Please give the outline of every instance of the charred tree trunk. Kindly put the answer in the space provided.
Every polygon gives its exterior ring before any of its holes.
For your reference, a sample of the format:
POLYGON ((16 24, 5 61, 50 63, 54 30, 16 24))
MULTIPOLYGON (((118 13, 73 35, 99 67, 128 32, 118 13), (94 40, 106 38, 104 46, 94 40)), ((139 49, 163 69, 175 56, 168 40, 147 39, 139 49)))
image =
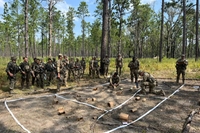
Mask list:
POLYGON ((108 40, 107 41, 108 37, 108 0, 103 0, 103 15, 102 17, 103 21, 102 28, 102 33, 101 48, 101 58, 100 69, 100 73, 103 74, 104 74, 104 68, 103 59, 105 56, 106 52, 106 48, 108 40))
POLYGON ((25 55, 27 58, 29 54, 28 51, 29 53, 28 49, 29 45, 28 44, 29 39, 28 30, 28 0, 25 0, 25 55))

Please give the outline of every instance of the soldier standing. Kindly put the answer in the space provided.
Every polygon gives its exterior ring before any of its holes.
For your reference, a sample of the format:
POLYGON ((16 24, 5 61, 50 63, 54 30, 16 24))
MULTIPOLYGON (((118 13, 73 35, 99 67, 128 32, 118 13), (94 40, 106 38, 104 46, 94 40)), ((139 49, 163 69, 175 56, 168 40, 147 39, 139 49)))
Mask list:
MULTIPOLYGON (((75 73, 76 77, 80 80, 82 67, 81 64, 81 63, 78 58, 76 58, 75 67, 75 73)), ((77 79, 76 78, 76 80, 77 80, 77 79)))
MULTIPOLYGON (((24 89, 24 82, 26 82, 26 88, 29 89, 29 84, 30 86, 29 81, 30 77, 32 70, 31 71, 31 66, 29 65, 28 58, 27 57, 23 57, 23 60, 25 60, 21 63, 20 63, 19 67, 20 65, 21 75, 21 88, 24 89)), ((34 77, 34 73, 32 76, 34 77)))
POLYGON ((138 79, 139 73, 138 75, 139 66, 139 62, 135 56, 134 58, 133 56, 132 61, 129 62, 128 66, 130 69, 131 81, 133 84, 133 77, 135 77, 135 82, 137 89, 138 87, 138 79))
POLYGON ((185 71, 187 68, 188 62, 185 58, 185 55, 183 54, 180 59, 179 58, 176 62, 176 67, 175 65, 177 73, 176 83, 179 83, 179 79, 181 74, 182 74, 182 81, 184 85, 185 81, 185 71))
POLYGON ((121 55, 122 54, 118 54, 118 58, 117 56, 115 63, 116 67, 116 71, 119 75, 120 77, 121 74, 121 70, 123 66, 123 59, 121 55))
POLYGON ((35 74, 37 87, 45 88, 44 87, 44 79, 45 67, 43 63, 42 63, 40 59, 37 59, 37 64, 34 69, 35 69, 35 74))
POLYGON ((83 76, 84 75, 86 67, 86 65, 85 58, 83 56, 81 61, 82 71, 83 76))
POLYGON ((67 80, 68 80, 69 70, 69 60, 67 56, 64 56, 63 62, 64 68, 65 66, 65 71, 64 84, 67 88, 68 87, 67 80))
POLYGON ((108 55, 106 55, 102 62, 103 62, 104 66, 104 76, 107 76, 108 75, 108 71, 110 62, 110 58, 109 60, 108 55))
POLYGON ((35 81, 35 77, 36 79, 35 75, 36 71, 35 73, 35 69, 34 69, 37 64, 37 58, 34 58, 34 60, 31 64, 31 68, 33 72, 32 75, 32 85, 34 85, 35 81))
POLYGON ((69 65, 69 79, 70 79, 72 74, 74 80, 75 77, 75 75, 74 71, 75 67, 75 63, 74 58, 70 58, 69 65))
POLYGON ((157 95, 161 95, 165 96, 165 92, 163 90, 157 91, 153 90, 155 89, 155 86, 157 86, 157 81, 156 80, 152 75, 147 72, 141 71, 137 72, 139 73, 139 75, 143 77, 143 78, 140 85, 142 90, 141 91, 145 96, 146 94, 146 92, 145 87, 148 86, 149 88, 149 93, 156 94, 157 95))
POLYGON ((109 81, 110 83, 109 87, 116 88, 118 85, 119 87, 120 79, 120 78, 117 72, 115 72, 112 76, 109 81))
POLYGON ((94 60, 93 57, 92 58, 89 62, 89 75, 91 78, 92 74, 92 65, 94 60))
POLYGON ((50 86, 51 81, 53 80, 54 74, 54 64, 52 62, 51 58, 48 58, 48 62, 45 64, 45 68, 47 76, 47 86, 50 86))
POLYGON ((55 58, 53 58, 52 62, 54 69, 54 77, 57 77, 57 63, 55 58))
POLYGON ((57 91, 60 91, 60 89, 62 85, 65 75, 65 67, 63 63, 63 58, 62 60, 63 56, 64 55, 60 54, 58 55, 57 68, 57 80, 58 78, 57 83, 57 91))
POLYGON ((98 59, 97 61, 95 56, 93 57, 92 68, 92 78, 96 77, 95 76, 95 72, 98 77, 99 79, 100 77, 99 72, 99 68, 98 59))
POLYGON ((7 65, 6 71, 8 76, 9 82, 9 93, 11 94, 15 86, 16 82, 16 75, 19 70, 19 68, 16 63, 16 57, 11 57, 11 60, 7 65))

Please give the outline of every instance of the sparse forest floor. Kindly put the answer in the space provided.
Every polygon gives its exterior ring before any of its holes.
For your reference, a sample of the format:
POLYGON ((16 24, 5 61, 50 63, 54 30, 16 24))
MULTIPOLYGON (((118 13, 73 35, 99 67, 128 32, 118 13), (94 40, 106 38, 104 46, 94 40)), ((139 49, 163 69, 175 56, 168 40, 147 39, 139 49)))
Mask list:
MULTIPOLYGON (((107 88, 106 79, 102 78, 93 80, 89 79, 85 79, 80 81, 79 85, 72 84, 67 88, 62 87, 61 92, 56 93, 58 102, 56 105, 55 100, 55 92, 52 91, 54 87, 47 89, 38 89, 34 91, 35 89, 26 90, 22 93, 14 94, 11 98, 7 92, 1 93, 0 116, 0 133, 21 133, 25 132, 14 120, 6 108, 4 103, 5 99, 9 108, 20 123, 28 130, 33 133, 102 133, 116 128, 122 125, 125 127, 113 131, 115 133, 180 133, 186 118, 190 112, 199 108, 198 102, 199 102, 200 91, 194 88, 194 86, 200 86, 200 80, 187 80, 184 86, 178 92, 162 103, 157 108, 152 109, 159 103, 169 96, 179 88, 182 84, 176 84, 174 79, 168 79, 161 76, 157 79, 159 83, 155 90, 163 89, 167 96, 162 96, 150 94, 146 95, 138 94, 134 95, 138 90, 137 88, 129 89, 134 86, 130 81, 129 76, 124 76, 119 87, 115 89, 107 88), (129 115, 128 121, 123 121, 118 117, 121 112, 129 115), (64 107, 65 114, 58 115, 57 109, 60 107, 64 107), (114 103, 114 106, 109 107, 108 104, 110 102, 114 103), (136 100, 135 97, 140 97, 140 100, 136 100), (132 122, 132 124, 125 126, 125 124, 129 123, 132 122), (137 120, 137 119, 144 115, 142 118, 137 120), (9 101, 10 100, 16 100, 14 101, 9 101), (123 102, 124 104, 120 106, 123 102), (25 99, 18 99, 23 98, 25 99)), ((200 115, 196 114, 193 118, 191 125, 191 132, 196 133, 200 133, 200 115)))

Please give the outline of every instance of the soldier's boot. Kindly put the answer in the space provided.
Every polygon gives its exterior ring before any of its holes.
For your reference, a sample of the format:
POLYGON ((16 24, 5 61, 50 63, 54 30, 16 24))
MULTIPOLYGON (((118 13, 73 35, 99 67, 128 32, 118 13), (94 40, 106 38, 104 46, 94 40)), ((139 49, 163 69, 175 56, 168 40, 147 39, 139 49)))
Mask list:
POLYGON ((166 95, 164 91, 164 90, 161 89, 160 91, 160 95, 165 96, 166 95))
POLYGON ((22 81, 21 84, 21 90, 25 89, 24 88, 24 81, 22 81))
POLYGON ((185 84, 185 79, 182 79, 182 83, 185 84))
POLYGON ((135 82, 137 89, 139 87, 138 84, 138 82, 135 82))
POLYGON ((143 95, 146 95, 146 90, 144 89, 142 89, 141 92, 143 95))
POLYGON ((179 77, 177 77, 176 82, 177 83, 179 83, 179 77))
POLYGON ((29 83, 27 83, 26 88, 29 89, 30 89, 30 87, 29 83))
POLYGON ((156 94, 156 92, 153 88, 149 88, 149 93, 154 94, 156 94))

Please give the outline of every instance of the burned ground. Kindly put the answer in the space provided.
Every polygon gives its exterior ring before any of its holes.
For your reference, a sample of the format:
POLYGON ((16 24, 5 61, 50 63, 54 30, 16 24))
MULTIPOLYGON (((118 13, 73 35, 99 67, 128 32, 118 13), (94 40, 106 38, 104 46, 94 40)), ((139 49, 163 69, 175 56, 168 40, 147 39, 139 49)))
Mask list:
MULTIPOLYGON (((118 129, 112 132, 119 133, 125 132, 130 133, 139 133, 137 132, 146 133, 177 133, 182 131, 182 128, 186 118, 191 111, 199 108, 198 101, 199 103, 199 96, 200 92, 192 86, 199 86, 200 81, 194 80, 187 80, 185 85, 171 97, 168 97, 179 88, 182 84, 177 84, 171 79, 158 79, 159 84, 156 88, 156 90, 164 89, 166 96, 153 95, 153 94, 144 95, 140 94, 134 95, 138 90, 137 88, 130 89, 134 85, 127 79, 123 80, 118 88, 112 89, 107 87, 106 80, 102 79, 98 79, 94 81, 90 80, 82 80, 78 86, 67 88, 62 88, 62 91, 57 93, 56 99, 59 103, 55 103, 55 94, 46 90, 41 93, 29 93, 29 95, 21 95, 15 94, 14 96, 4 99, 1 99, 0 110, 0 132, 4 133, 11 132, 20 133, 25 132, 14 120, 6 108, 4 102, 6 100, 9 108, 20 123, 31 132, 50 133, 100 133, 112 130, 124 124, 131 123, 130 125, 118 129), (120 119, 119 114, 123 113, 129 116, 127 121, 120 119), (63 107, 65 112, 64 114, 58 115, 58 107, 63 107), (156 108, 152 109, 159 103, 165 99, 167 99, 156 108), (135 97, 140 97, 140 99, 136 101, 135 97), (18 99, 18 100, 8 102, 13 99, 18 99), (110 101, 113 105, 109 106, 110 101)), ((190 131, 196 133, 200 132, 199 122, 200 118, 199 113, 193 117, 190 131)))

